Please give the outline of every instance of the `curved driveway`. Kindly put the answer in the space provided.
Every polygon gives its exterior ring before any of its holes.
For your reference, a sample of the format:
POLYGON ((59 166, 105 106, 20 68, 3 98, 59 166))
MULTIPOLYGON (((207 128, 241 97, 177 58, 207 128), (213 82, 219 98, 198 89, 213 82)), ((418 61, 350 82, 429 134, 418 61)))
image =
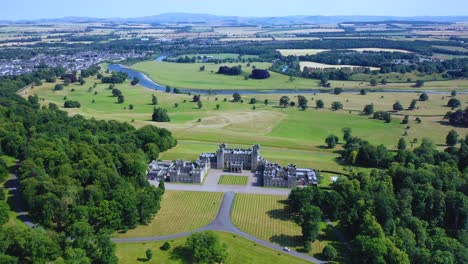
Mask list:
POLYGON ((327 263, 311 256, 294 251, 287 252, 283 251, 281 247, 272 243, 257 238, 241 231, 231 222, 231 214, 235 192, 229 191, 224 194, 222 203, 216 217, 209 225, 192 231, 171 235, 150 237, 138 238, 123 238, 113 239, 111 240, 118 243, 121 242, 145 242, 166 240, 185 237, 194 232, 197 232, 209 230, 220 231, 232 233, 264 246, 278 251, 282 251, 282 253, 291 255, 301 259, 316 263, 327 263))

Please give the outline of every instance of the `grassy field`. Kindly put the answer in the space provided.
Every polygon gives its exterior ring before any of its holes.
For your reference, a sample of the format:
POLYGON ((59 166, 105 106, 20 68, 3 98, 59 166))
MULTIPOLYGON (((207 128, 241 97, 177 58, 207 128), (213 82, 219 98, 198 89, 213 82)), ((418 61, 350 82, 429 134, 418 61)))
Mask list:
MULTIPOLYGON (((183 253, 183 246, 186 240, 187 239, 183 238, 168 241, 172 246, 170 250, 166 251, 159 250, 165 241, 142 243, 118 243, 116 246, 116 254, 119 259, 119 263, 127 264, 140 262, 147 263, 169 264, 190 263, 183 253), (145 253, 146 249, 151 249, 154 253, 152 260, 147 261, 145 253)), ((249 263, 253 264, 262 263, 291 264, 304 264, 309 262, 290 256, 254 243, 243 238, 228 233, 220 232, 215 232, 219 237, 221 242, 226 244, 228 253, 226 264, 249 263)))
POLYGON ((221 175, 218 184, 231 185, 246 185, 248 181, 248 177, 246 176, 237 176, 225 175, 221 175))
POLYGON ((164 235, 173 234, 189 231, 202 227, 210 223, 215 218, 221 203, 223 193, 195 192, 167 191, 164 195, 160 210, 152 221, 147 225, 138 227, 125 233, 119 233, 114 236, 121 238, 136 237, 143 237, 164 235))
MULTIPOLYGON (((286 205, 287 196, 260 195, 248 194, 236 194, 234 205, 231 217, 234 224, 240 229, 250 234, 281 246, 285 246, 299 250, 303 247, 301 229, 296 223, 293 216, 286 205)), ((336 241, 331 232, 331 228, 327 227, 326 223, 322 222, 320 234, 318 238, 312 245, 312 250, 310 254, 316 256, 320 254, 325 246, 330 243, 342 251, 342 245, 336 241)))
MULTIPOLYGON (((175 63, 148 61, 135 64, 130 67, 144 73, 157 82, 161 84, 179 88, 194 89, 217 90, 221 89, 226 90, 252 90, 313 89, 321 88, 318 80, 301 78, 297 77, 292 82, 287 75, 270 72, 271 77, 263 80, 243 79, 245 75, 249 75, 253 66, 264 69, 268 69, 271 65, 270 63, 253 63, 248 68, 247 63, 241 64, 243 67, 244 75, 235 76, 231 76, 216 74, 221 65, 209 63, 175 63), (206 67, 205 71, 199 70, 202 65, 206 67)), ((383 87, 387 89, 410 89, 414 82, 419 79, 427 81, 424 88, 436 90, 465 89, 468 87, 468 80, 453 80, 443 81, 441 77, 435 78, 432 75, 428 76, 419 76, 413 75, 406 78, 387 78, 389 82, 396 81, 383 87), (405 82, 408 78, 412 79, 411 83, 405 82)), ((358 75, 357 80, 343 81, 330 81, 331 87, 339 87, 351 89, 374 88, 367 81, 373 77, 379 80, 386 77, 372 76, 364 76, 358 75), (363 83, 361 80, 367 80, 363 83)), ((330 65, 313 62, 301 62, 301 69, 305 66, 322 68, 333 67, 357 67, 348 65, 330 65)), ((226 63, 222 65, 232 66, 239 65, 238 63, 226 63)))
MULTIPOLYGON (((92 88, 97 79, 88 79, 86 84, 82 86, 73 84, 61 91, 53 92, 54 83, 49 83, 21 92, 24 97, 35 93, 42 99, 44 104, 52 102, 62 107, 65 96, 69 100, 77 100, 82 104, 80 109, 66 109, 69 113, 102 119, 129 122, 137 127, 151 124, 167 128, 180 140, 178 146, 160 155, 161 159, 196 159, 201 152, 213 152, 220 142, 246 147, 258 142, 262 147, 262 155, 271 161, 282 164, 293 163, 302 166, 339 171, 343 168, 336 160, 339 155, 332 150, 324 149, 324 138, 330 134, 341 136, 343 127, 351 127, 355 136, 362 137, 375 144, 383 144, 392 149, 406 131, 408 142, 416 138, 428 137, 438 144, 444 144, 446 135, 450 129, 455 129, 462 135, 466 134, 467 129, 444 126, 443 115, 451 109, 444 106, 449 99, 449 90, 444 94, 430 94, 429 101, 417 103, 417 109, 412 111, 403 111, 399 114, 410 114, 410 128, 407 132, 404 125, 400 124, 401 116, 394 116, 392 123, 388 124, 362 116, 360 112, 366 104, 374 104, 375 110, 389 111, 397 100, 406 108, 412 100, 419 98, 419 93, 386 93, 370 92, 366 95, 359 95, 359 91, 338 95, 323 93, 305 95, 311 106, 315 106, 315 101, 319 99, 324 101, 326 109, 317 110, 312 107, 303 112, 294 107, 278 108, 280 94, 243 95, 245 103, 231 103, 232 95, 202 95, 203 108, 198 109, 195 103, 191 102, 192 96, 181 94, 169 94, 126 84, 115 85, 125 95, 125 104, 118 104, 106 84, 97 84, 96 88, 92 88), (155 123, 150 121, 152 111, 154 106, 150 104, 152 93, 158 97, 158 106, 167 109, 171 119, 171 123, 155 123), (343 102, 344 110, 332 111, 330 107, 333 101, 343 102), (250 98, 256 98, 258 102, 254 111, 249 103, 250 98), (418 115, 423 123, 417 124, 413 121, 418 115), (134 106, 134 110, 129 110, 130 103, 134 106), (263 100, 268 100, 269 104, 265 105, 263 100)), ((460 95, 456 96, 461 100, 463 109, 467 106, 468 95, 460 95)), ((296 96, 289 94, 291 101, 297 101, 296 96)))

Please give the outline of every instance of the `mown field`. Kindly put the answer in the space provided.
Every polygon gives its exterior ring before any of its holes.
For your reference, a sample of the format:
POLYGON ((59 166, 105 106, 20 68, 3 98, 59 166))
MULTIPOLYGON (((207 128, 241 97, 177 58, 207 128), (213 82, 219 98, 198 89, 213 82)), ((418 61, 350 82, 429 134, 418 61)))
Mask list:
MULTIPOLYGON (((188 259, 183 254, 182 248, 187 238, 181 238, 167 241, 172 245, 171 249, 167 251, 160 250, 160 248, 166 241, 151 242, 145 243, 120 243, 116 244, 116 254, 119 259, 119 263, 130 264, 141 262, 146 263, 171 264, 186 263, 190 263, 188 259), (154 253, 152 260, 147 261, 145 253, 146 249, 151 249, 154 253)), ((241 237, 231 234, 223 232, 214 232, 219 236, 221 243, 225 243, 227 246, 228 257, 225 263, 228 264, 248 263, 252 264, 263 263, 290 264, 304 264, 309 262, 290 256, 254 243, 241 237)))
MULTIPOLYGON (((234 224, 240 229, 245 232, 270 242, 277 244, 281 246, 285 246, 299 250, 303 247, 302 240, 302 235, 300 226, 294 221, 294 217, 291 213, 286 205, 286 196, 263 195, 247 194, 236 194, 234 205, 231 217, 234 224)), ((311 255, 318 256, 322 251, 325 246, 329 243, 341 250, 343 246, 336 241, 334 236, 331 233, 331 228, 328 228, 325 222, 322 222, 320 234, 317 240, 313 242, 312 247, 311 255)))
POLYGON ((215 219, 224 193, 196 192, 166 191, 163 197, 160 210, 149 225, 143 225, 126 233, 121 233, 115 234, 115 237, 123 238, 136 237, 143 237, 156 236, 180 233, 190 231, 205 226, 215 219))
MULTIPOLYGON (((271 76, 270 78, 262 80, 249 79, 245 80, 244 75, 250 75, 253 66, 262 69, 268 69, 272 63, 251 63, 250 67, 245 63, 224 63, 222 65, 233 66, 242 65, 244 73, 238 76, 232 76, 216 74, 221 64, 205 63, 177 63, 148 61, 135 64, 130 68, 144 73, 153 80, 160 84, 178 88, 192 89, 219 90, 259 90, 304 89, 316 89, 321 88, 318 80, 301 78, 297 77, 292 82, 287 75, 270 72, 271 76), (206 67, 205 71, 199 71, 202 65, 206 67)), ((396 79, 388 78, 389 82, 395 81, 395 83, 390 83, 381 87, 389 89, 410 89, 414 82, 419 79, 426 80, 425 88, 438 90, 465 89, 468 87, 468 80, 457 80, 439 81, 443 79, 432 76, 427 77, 409 76, 413 78, 411 84, 405 81, 409 78, 401 79, 396 79)), ((358 80, 342 81, 330 81, 331 87, 339 87, 351 89, 374 88, 367 82, 360 81, 365 79, 361 76, 359 77, 354 77, 358 80)), ((348 65, 330 65, 313 62, 301 62, 301 69, 305 66, 321 68, 340 67, 351 67, 348 65)), ((375 79, 379 76, 373 76, 375 79)))
MULTIPOLYGON (((393 115, 393 121, 389 124, 364 116, 360 113, 366 104, 374 104, 375 110, 391 111, 394 103, 399 100, 406 109, 413 99, 419 99, 419 93, 386 93, 370 92, 366 95, 360 95, 358 91, 354 93, 345 93, 338 95, 323 93, 305 95, 309 102, 310 109, 302 111, 295 107, 282 108, 278 107, 280 94, 243 95, 244 103, 231 103, 232 95, 202 95, 203 106, 200 110, 192 100, 192 96, 181 94, 170 94, 143 88, 139 86, 131 86, 127 83, 115 85, 125 95, 125 103, 118 105, 116 98, 112 96, 107 84, 101 84, 95 79, 88 79, 85 85, 69 85, 62 91, 51 91, 55 83, 45 83, 41 86, 25 91, 21 95, 26 97, 31 94, 38 94, 44 104, 51 102, 63 107, 64 98, 80 101, 82 108, 66 109, 69 113, 109 120, 128 122, 137 127, 151 124, 167 128, 180 140, 178 146, 160 155, 161 159, 196 159, 201 152, 213 152, 220 142, 246 147, 258 142, 262 147, 262 155, 271 161, 283 164, 292 163, 302 166, 339 171, 344 168, 335 160, 340 156, 335 151, 324 148, 324 139, 330 134, 341 136, 343 127, 352 127, 353 135, 364 138, 375 144, 383 144, 390 148, 394 148, 400 137, 406 133, 407 142, 424 137, 430 138, 437 144, 444 145, 445 137, 449 130, 454 129, 462 135, 466 134, 467 129, 448 127, 442 117, 451 109, 445 106, 450 97, 449 91, 445 94, 430 94, 428 102, 417 102, 417 109, 412 111, 402 111, 399 116, 393 115), (166 108, 172 121, 168 123, 157 123, 149 121, 154 107, 151 103, 151 94, 158 96, 158 107, 166 108), (332 111, 330 108, 333 101, 343 102, 344 110, 332 111), (410 115, 409 129, 400 123, 404 114, 410 115), (325 109, 315 110, 315 100, 324 100, 325 109), (249 102, 251 98, 256 98, 255 111, 249 102), (422 121, 419 125, 413 120, 418 116, 422 121), (92 87, 95 82, 98 83, 95 88, 92 87), (268 105, 263 104, 268 99, 268 105), (131 111, 130 104, 134 107, 131 111)), ((462 103, 462 108, 467 107, 468 95, 460 95, 456 96, 462 103)), ((296 95, 289 94, 290 101, 297 101, 296 95)))
POLYGON ((225 175, 221 175, 218 184, 231 185, 246 185, 248 182, 248 177, 246 176, 237 176, 225 175))

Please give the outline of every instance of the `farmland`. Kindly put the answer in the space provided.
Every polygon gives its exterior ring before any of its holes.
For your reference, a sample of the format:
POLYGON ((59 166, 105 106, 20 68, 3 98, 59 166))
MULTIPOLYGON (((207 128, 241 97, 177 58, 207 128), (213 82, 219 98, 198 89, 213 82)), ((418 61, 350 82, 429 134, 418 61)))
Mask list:
POLYGON ((246 176, 237 176, 225 175, 221 175, 218 184, 231 185, 246 185, 248 181, 248 177, 246 176))
MULTIPOLYGON (((293 216, 286 205, 287 196, 260 195, 248 194, 236 194, 232 215, 232 221, 241 230, 260 238, 279 245, 299 249, 302 247, 302 236, 300 226, 296 224, 293 216)), ((322 223, 319 237, 312 245, 312 250, 310 254, 315 255, 321 253, 323 249, 329 242, 341 249, 341 246, 329 232, 326 223, 322 223)))
MULTIPOLYGON (((302 61, 301 60, 300 65, 301 70, 304 70, 305 67, 314 68, 324 69, 329 68, 354 68, 361 67, 363 66, 349 65, 334 65, 321 63, 308 61, 302 61)), ((375 67, 368 67, 372 70, 379 70, 379 68, 375 67)))
MULTIPOLYGON (((173 239, 175 240, 143 243, 118 243, 116 246, 116 253, 119 259, 119 263, 127 264, 134 263, 141 261, 148 263, 174 264, 181 263, 188 263, 188 261, 183 255, 177 254, 178 250, 185 242, 185 238, 173 239), (167 251, 160 250, 160 248, 164 242, 169 242, 173 248, 167 251), (154 254, 152 260, 146 260, 145 251, 150 248, 154 254)), ((290 256, 251 242, 243 238, 228 233, 220 232, 216 232, 220 239, 221 243, 226 243, 228 255, 225 264, 249 263, 253 264, 260 263, 295 264, 304 264, 309 262, 290 256)))
POLYGON ((210 223, 216 217, 223 195, 222 193, 168 191, 164 195, 161 205, 161 209, 153 220, 148 225, 140 226, 136 229, 130 230, 126 233, 119 233, 115 236, 121 238, 136 237, 143 237, 173 234, 189 231, 202 227, 210 223))

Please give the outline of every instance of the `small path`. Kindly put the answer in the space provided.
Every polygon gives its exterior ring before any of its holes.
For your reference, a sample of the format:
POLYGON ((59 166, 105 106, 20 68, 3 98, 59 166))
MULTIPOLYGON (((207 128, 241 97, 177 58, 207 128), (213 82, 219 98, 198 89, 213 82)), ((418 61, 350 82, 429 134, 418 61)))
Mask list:
POLYGON ((36 223, 35 225, 28 216, 27 212, 23 210, 24 206, 21 198, 19 188, 20 184, 20 180, 19 179, 15 173, 12 173, 10 178, 4 185, 6 189, 10 192, 11 192, 13 201, 12 200, 11 209, 17 213, 17 218, 19 219, 25 224, 29 227, 33 228, 36 227, 36 223))
POLYGON ((328 262, 319 260, 309 255, 303 254, 296 251, 292 251, 288 252, 284 251, 282 247, 264 240, 260 239, 241 231, 231 222, 231 215, 235 194, 233 191, 229 191, 224 194, 222 203, 215 219, 211 223, 204 227, 188 232, 171 235, 140 238, 126 238, 112 239, 112 241, 117 243, 128 242, 143 242, 158 241, 178 238, 185 237, 195 232, 205 231, 210 230, 228 232, 239 236, 269 248, 282 252, 282 253, 315 263, 326 263, 328 262))

